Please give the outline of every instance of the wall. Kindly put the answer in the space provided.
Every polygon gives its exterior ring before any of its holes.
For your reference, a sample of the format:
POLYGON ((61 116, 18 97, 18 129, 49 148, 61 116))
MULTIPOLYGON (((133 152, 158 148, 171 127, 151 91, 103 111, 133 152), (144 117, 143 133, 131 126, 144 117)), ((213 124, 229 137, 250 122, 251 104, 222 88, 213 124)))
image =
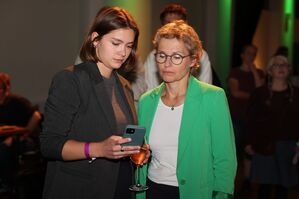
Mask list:
MULTIPOLYGON (((284 1, 278 0, 272 0, 267 3, 266 9, 262 13, 254 37, 253 42, 258 48, 258 53, 256 63, 260 68, 265 68, 270 57, 274 54, 276 50, 280 45, 284 45, 288 46, 290 44, 284 44, 284 37, 283 33, 285 33, 285 21, 283 20, 284 16, 283 10, 283 5, 284 1)), ((296 43, 297 34, 295 29, 294 34, 294 38, 288 38, 291 42, 290 46, 297 44, 296 43)), ((293 51, 293 55, 289 55, 291 64, 293 62, 292 57, 296 57, 295 55, 296 51, 293 51)), ((295 22, 294 27, 298 29, 298 23, 295 22)), ((292 49, 289 49, 290 53, 292 52, 292 49)))
POLYGON ((256 64, 258 68, 264 69, 266 66, 269 59, 274 53, 276 49, 280 44, 281 35, 280 32, 281 29, 280 16, 279 12, 275 12, 273 11, 279 8, 273 8, 271 9, 262 11, 260 19, 253 39, 253 43, 258 47, 258 52, 256 60, 256 64))
POLYGON ((77 21, 80 21, 79 14, 80 7, 79 0, 67 1, 34 0, 24 1, 20 1, 13 0, 9 1, 1 1, 0 10, 0 22, 1 26, 0 39, 0 70, 8 73, 12 79, 12 91, 28 98, 35 104, 42 104, 45 100, 52 76, 57 71, 73 63, 80 45, 79 39, 78 41, 80 25, 77 21))

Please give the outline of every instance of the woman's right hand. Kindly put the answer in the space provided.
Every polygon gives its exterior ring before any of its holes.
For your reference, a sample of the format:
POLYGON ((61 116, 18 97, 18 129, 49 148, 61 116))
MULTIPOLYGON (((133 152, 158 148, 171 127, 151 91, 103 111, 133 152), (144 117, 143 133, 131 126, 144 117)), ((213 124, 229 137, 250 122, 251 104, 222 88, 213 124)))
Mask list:
POLYGON ((132 155, 132 154, 139 153, 140 147, 138 146, 123 146, 120 144, 126 143, 131 141, 131 139, 129 138, 124 138, 120 136, 117 136, 113 135, 103 141, 90 143, 90 153, 91 157, 103 157, 111 159, 117 159, 132 155))

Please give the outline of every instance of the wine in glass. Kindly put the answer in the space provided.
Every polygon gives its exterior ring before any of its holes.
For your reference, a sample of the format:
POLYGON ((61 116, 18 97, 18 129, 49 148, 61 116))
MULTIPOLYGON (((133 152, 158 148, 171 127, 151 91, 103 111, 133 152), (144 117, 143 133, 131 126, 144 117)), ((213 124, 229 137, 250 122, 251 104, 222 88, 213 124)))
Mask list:
POLYGON ((145 185, 141 185, 140 182, 140 167, 143 161, 145 160, 147 151, 149 149, 145 146, 142 146, 139 153, 131 155, 130 158, 131 160, 136 166, 135 174, 136 178, 136 183, 130 186, 129 189, 130 190, 135 192, 139 192, 146 191, 149 187, 145 185))

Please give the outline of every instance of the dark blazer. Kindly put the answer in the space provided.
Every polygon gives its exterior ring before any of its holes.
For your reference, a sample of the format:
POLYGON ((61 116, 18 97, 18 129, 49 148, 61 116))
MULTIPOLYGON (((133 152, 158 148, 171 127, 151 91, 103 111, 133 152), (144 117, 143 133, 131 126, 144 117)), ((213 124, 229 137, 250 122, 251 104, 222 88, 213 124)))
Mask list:
MULTIPOLYGON (((96 198, 111 199, 113 198, 117 180, 119 167, 119 162, 115 160, 111 160, 103 158, 99 158, 90 164, 88 160, 68 161, 63 161, 61 154, 63 146, 66 141, 71 139, 86 142, 92 142, 101 141, 113 135, 116 130, 116 123, 111 102, 106 94, 105 86, 101 75, 96 64, 92 62, 86 62, 81 64, 67 68, 54 76, 49 92, 48 98, 45 107, 43 130, 40 136, 42 155, 49 159, 43 197, 45 199, 65 199, 69 198, 76 199, 92 199, 96 198)), ((136 116, 132 92, 129 84, 127 80, 113 72, 115 76, 123 98, 128 107, 130 107, 130 117, 136 124, 136 116)))

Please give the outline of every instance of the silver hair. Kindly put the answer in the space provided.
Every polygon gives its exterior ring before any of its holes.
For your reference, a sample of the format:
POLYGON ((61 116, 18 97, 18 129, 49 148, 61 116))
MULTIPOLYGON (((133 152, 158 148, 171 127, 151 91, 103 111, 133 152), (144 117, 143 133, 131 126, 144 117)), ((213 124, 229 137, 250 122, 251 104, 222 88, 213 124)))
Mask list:
POLYGON ((273 66, 274 62, 277 60, 281 60, 285 63, 287 64, 289 63, 287 57, 286 57, 282 55, 278 55, 271 57, 269 61, 267 66, 267 70, 270 70, 273 66))

